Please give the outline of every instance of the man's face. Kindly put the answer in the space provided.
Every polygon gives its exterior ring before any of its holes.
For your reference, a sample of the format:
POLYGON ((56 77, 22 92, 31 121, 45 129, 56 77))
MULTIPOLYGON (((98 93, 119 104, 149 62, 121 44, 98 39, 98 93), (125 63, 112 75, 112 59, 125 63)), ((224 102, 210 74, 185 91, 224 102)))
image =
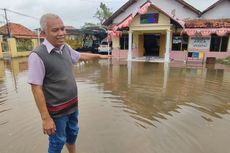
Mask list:
POLYGON ((47 27, 45 31, 46 38, 54 47, 58 47, 58 48, 62 45, 64 44, 65 32, 64 24, 63 23, 61 19, 59 18, 52 18, 47 21, 47 27))

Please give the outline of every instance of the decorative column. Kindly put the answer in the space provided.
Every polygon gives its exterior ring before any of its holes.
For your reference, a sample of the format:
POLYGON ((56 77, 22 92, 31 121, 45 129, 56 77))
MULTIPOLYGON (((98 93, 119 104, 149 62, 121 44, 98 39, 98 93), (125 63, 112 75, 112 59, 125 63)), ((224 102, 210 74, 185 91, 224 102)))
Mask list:
POLYGON ((169 51, 170 53, 170 46, 171 42, 170 44, 171 31, 167 30, 166 35, 166 45, 165 56, 164 61, 166 62, 170 62, 169 55, 170 55, 169 51))
POLYGON ((8 38, 7 40, 9 48, 9 53, 10 57, 17 57, 17 53, 16 40, 15 38, 8 38))
POLYGON ((129 37, 128 50, 128 60, 132 60, 132 32, 133 31, 129 30, 129 37))
POLYGON ((35 48, 39 45, 40 41, 39 43, 38 39, 32 39, 32 44, 33 48, 35 48))
POLYGON ((0 39, 0 59, 3 59, 3 54, 2 49, 3 45, 2 47, 2 41, 0 39))

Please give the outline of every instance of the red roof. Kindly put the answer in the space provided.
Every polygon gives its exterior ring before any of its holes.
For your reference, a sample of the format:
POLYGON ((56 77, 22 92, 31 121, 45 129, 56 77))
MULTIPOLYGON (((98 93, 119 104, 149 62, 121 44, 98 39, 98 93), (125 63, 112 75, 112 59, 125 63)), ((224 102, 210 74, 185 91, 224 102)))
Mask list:
POLYGON ((230 19, 205 19, 207 20, 203 19, 195 19, 193 20, 189 20, 185 21, 185 28, 230 28, 230 19))
MULTIPOLYGON (((20 24, 14 23, 9 23, 8 25, 11 36, 17 38, 37 38, 37 34, 31 30, 20 24)), ((0 27, 0 34, 5 35, 9 34, 8 33, 8 30, 7 25, 3 25, 5 26, 0 27)))

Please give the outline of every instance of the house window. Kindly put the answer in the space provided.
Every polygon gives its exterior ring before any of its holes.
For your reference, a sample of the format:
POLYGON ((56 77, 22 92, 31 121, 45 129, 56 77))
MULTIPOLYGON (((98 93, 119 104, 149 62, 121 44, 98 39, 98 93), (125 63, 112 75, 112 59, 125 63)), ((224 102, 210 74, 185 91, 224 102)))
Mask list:
POLYGON ((226 52, 227 50, 228 42, 228 38, 229 40, 228 36, 225 36, 221 37, 216 35, 212 35, 211 38, 210 52, 226 52))
POLYGON ((128 49, 128 34, 122 34, 122 36, 120 38, 120 48, 121 50, 125 50, 128 49))
POLYGON ((147 24, 158 23, 159 14, 157 13, 147 13, 149 14, 144 14, 140 16, 140 24, 147 24))
POLYGON ((172 50, 177 51, 182 51, 187 50, 188 46, 188 36, 186 35, 181 35, 183 36, 179 35, 173 35, 172 44, 172 50))

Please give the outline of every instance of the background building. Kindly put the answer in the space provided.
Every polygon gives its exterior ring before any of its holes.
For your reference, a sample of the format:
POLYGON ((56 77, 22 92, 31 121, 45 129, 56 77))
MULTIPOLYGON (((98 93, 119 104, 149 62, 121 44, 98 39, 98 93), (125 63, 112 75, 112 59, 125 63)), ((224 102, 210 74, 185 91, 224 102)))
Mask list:
POLYGON ((184 61, 188 56, 188 52, 197 52, 197 58, 205 57, 205 59, 209 57, 224 58, 230 55, 230 41, 229 37, 230 29, 230 13, 229 15, 230 4, 230 0, 209 0, 209 3, 205 1, 198 1, 194 0, 192 4, 182 0, 151 0, 147 1, 143 0, 129 0, 108 19, 103 24, 109 27, 111 31, 109 33, 113 43, 113 50, 112 52, 114 56, 122 58, 128 58, 128 60, 145 56, 151 56, 163 58, 167 63, 171 59, 184 61), (194 4, 200 4, 195 6, 194 4))

